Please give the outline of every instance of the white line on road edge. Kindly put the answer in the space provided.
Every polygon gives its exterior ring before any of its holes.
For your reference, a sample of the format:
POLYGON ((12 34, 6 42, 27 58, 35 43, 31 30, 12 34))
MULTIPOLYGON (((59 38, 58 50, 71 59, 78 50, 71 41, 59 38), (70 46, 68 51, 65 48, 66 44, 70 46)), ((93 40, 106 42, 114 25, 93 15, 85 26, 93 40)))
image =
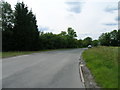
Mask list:
POLYGON ((84 84, 85 81, 83 76, 82 67, 85 65, 81 64, 80 65, 80 70, 81 80, 84 84))

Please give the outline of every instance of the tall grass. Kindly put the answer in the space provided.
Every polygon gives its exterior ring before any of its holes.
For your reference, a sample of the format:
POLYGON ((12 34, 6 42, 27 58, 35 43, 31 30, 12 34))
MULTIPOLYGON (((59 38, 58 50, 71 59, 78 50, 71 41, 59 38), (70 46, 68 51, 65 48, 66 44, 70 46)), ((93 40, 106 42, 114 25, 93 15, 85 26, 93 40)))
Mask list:
POLYGON ((98 84, 100 86, 104 88, 118 88, 118 47, 96 47, 89 49, 83 52, 83 59, 85 60, 88 67, 91 71, 95 79, 95 80, 98 84))

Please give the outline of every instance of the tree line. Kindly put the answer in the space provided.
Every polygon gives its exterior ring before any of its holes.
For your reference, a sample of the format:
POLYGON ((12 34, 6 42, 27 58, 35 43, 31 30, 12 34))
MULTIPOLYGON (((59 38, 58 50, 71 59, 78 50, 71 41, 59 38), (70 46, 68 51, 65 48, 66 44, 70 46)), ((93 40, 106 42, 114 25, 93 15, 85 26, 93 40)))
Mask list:
POLYGON ((100 45, 107 46, 120 46, 120 29, 118 30, 114 30, 110 32, 104 33, 99 37, 99 39, 100 45))
POLYGON ((50 32, 45 33, 38 30, 37 22, 36 17, 33 13, 32 10, 28 10, 28 7, 22 2, 21 4, 20 2, 15 5, 15 10, 12 10, 11 5, 8 3, 3 1, 1 5, 2 7, 2 19, 0 19, 0 20, 2 23, 2 51, 32 51, 46 49, 51 49, 68 48, 75 48, 86 47, 91 44, 91 45, 95 46, 102 45, 110 45, 117 46, 119 42, 117 42, 118 39, 120 35, 120 32, 116 30, 110 33, 105 33, 100 36, 99 40, 92 40, 92 38, 91 37, 87 37, 84 39, 76 39, 77 35, 74 29, 70 27, 68 27, 67 31, 61 31, 61 33, 57 34, 52 34, 54 33, 50 32), (110 36, 111 39, 106 38, 110 36), (108 42, 110 43, 107 43, 108 42), (117 44, 114 44, 115 43, 117 44))

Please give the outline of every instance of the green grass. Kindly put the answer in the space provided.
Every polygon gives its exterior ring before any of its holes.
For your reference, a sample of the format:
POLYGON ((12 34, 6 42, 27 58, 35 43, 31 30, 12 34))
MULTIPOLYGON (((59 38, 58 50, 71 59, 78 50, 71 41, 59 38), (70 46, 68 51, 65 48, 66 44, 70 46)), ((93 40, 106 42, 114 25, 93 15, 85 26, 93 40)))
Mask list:
POLYGON ((118 47, 93 47, 95 48, 88 49, 84 51, 82 55, 84 60, 85 60, 87 66, 91 71, 93 76, 100 87, 105 88, 118 88, 118 47))
MULTIPOLYGON (((29 54, 34 53, 38 52, 36 51, 28 51, 24 52, 26 51, 22 52, 23 51, 19 52, 15 51, 17 52, 2 52, 2 58, 11 57, 16 56, 29 54)), ((1 56, 0 55, 0 57, 1 57, 1 56)))
POLYGON ((0 52, 0 59, 2 56, 2 52, 0 52))
POLYGON ((21 55, 25 55, 35 53, 40 53, 42 51, 49 51, 53 50, 52 48, 51 50, 47 50, 35 51, 14 51, 4 52, 0 52, 0 57, 5 58, 17 56, 21 55))
POLYGON ((35 53, 39 53, 45 51, 50 51, 57 50, 61 50, 72 49, 74 48, 66 48, 62 49, 49 49, 37 51, 16 51, 12 52, 14 51, 4 52, 0 52, 0 59, 1 57, 4 58, 12 57, 16 56, 30 54, 35 53))

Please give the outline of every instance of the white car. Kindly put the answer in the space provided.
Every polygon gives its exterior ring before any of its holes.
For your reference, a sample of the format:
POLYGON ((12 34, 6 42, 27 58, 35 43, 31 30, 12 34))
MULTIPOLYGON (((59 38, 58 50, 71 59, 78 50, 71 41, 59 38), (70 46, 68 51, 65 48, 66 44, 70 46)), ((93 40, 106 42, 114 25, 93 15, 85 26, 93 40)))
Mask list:
POLYGON ((90 45, 88 45, 88 48, 92 48, 92 46, 90 45))

